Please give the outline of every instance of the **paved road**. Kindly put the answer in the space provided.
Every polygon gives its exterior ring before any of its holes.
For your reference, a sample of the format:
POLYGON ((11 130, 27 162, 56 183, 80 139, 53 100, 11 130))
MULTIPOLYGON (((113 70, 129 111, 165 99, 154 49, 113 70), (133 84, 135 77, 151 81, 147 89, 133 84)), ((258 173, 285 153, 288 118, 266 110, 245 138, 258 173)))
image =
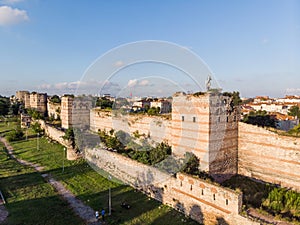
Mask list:
MULTIPOLYGON (((13 151, 13 147, 7 142, 5 138, 1 137, 0 136, 0 141, 4 144, 7 150, 9 155, 13 158, 17 160, 20 164, 33 167, 36 171, 41 172, 41 175, 44 179, 54 187, 58 193, 60 195, 68 202, 70 206, 76 214, 90 225, 98 225, 105 224, 100 221, 96 221, 95 216, 95 212, 91 207, 84 204, 81 200, 77 199, 73 193, 72 193, 67 189, 66 189, 62 183, 54 179, 51 175, 46 173, 42 173, 44 171, 44 167, 41 166, 37 164, 20 159, 16 158, 13 151)), ((3 221, 4 221, 8 214, 4 207, 0 207, 0 222, 1 224, 1 219, 4 218, 3 221), (3 217, 2 216, 3 213, 3 217)))

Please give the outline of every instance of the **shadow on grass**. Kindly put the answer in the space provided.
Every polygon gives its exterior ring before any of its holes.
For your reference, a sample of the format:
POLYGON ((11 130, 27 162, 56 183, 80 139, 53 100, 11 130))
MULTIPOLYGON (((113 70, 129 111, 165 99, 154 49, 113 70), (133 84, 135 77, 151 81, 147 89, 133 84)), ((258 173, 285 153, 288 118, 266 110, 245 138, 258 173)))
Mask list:
POLYGON ((14 225, 19 224, 34 225, 38 224, 51 225, 55 224, 56 225, 75 224, 81 225, 85 224, 69 207, 68 202, 64 201, 58 196, 52 196, 48 197, 38 198, 28 200, 18 201, 6 204, 6 207, 9 212, 9 216, 4 223, 6 225, 14 225))

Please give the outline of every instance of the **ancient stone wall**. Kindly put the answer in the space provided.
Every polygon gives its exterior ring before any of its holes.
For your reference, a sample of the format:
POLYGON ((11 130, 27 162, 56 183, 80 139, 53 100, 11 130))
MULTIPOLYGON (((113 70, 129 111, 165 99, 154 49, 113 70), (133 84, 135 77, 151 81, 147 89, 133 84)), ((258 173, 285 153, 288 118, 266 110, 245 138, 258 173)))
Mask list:
POLYGON ((122 130, 129 134, 131 134, 137 131, 139 135, 144 135, 148 137, 155 142, 159 143, 163 141, 167 141, 170 143, 171 138, 170 135, 171 124, 170 120, 168 120, 161 116, 132 115, 123 115, 119 114, 115 116, 113 112, 100 110, 100 109, 95 108, 90 111, 90 129, 96 133, 99 129, 109 131, 113 128, 115 131, 122 130))
POLYGON ((27 91, 16 91, 16 97, 18 101, 25 103, 25 96, 31 94, 27 91))
POLYGON ((41 126, 42 130, 43 128, 45 132, 45 135, 61 144, 62 145, 66 147, 67 151, 67 159, 70 160, 74 160, 78 158, 79 157, 75 154, 75 150, 72 147, 70 142, 69 141, 62 138, 65 134, 64 131, 58 129, 45 123, 45 121, 41 120, 37 120, 37 121, 41 126))
POLYGON ((200 168, 205 171, 207 171, 217 179, 223 179, 229 176, 237 173, 237 157, 238 121, 236 109, 232 106, 230 97, 225 96, 221 93, 201 93, 194 95, 187 95, 183 93, 177 93, 173 96, 172 109, 172 150, 175 155, 182 155, 186 152, 193 152, 200 160, 200 168))
POLYGON ((70 96, 62 96, 61 101, 61 116, 62 128, 68 129, 69 128, 72 126, 72 110, 74 97, 70 96))
POLYGON ((231 98, 222 94, 215 93, 217 94, 210 94, 209 98, 210 104, 210 112, 209 143, 209 171, 212 176, 217 180, 221 181, 228 178, 233 175, 237 174, 238 156, 238 124, 237 109, 233 105, 231 98))
POLYGON ((43 93, 38 93, 34 92, 30 94, 30 108, 32 108, 44 114, 47 112, 47 94, 43 93))
POLYGON ((49 101, 47 102, 47 106, 48 116, 50 117, 54 117, 52 118, 57 119, 60 115, 61 108, 61 104, 59 103, 53 103, 49 101))
POLYGON ((239 140, 238 144, 239 148, 238 155, 238 173, 247 176, 288 187, 295 189, 300 191, 300 138, 297 138, 282 136, 267 130, 263 128, 239 122, 239 140))
POLYGON ((230 224, 235 225, 246 224, 259 224, 241 216, 240 213, 242 205, 242 195, 234 191, 206 181, 202 179, 196 178, 185 174, 179 173, 175 177, 165 173, 155 168, 137 162, 119 154, 99 149, 86 149, 85 156, 88 162, 94 167, 100 168, 111 174, 116 178, 144 192, 150 196, 190 216, 197 221, 206 225, 219 224, 230 224), (219 223, 221 221, 224 223, 219 223))
POLYGON ((61 106, 61 114, 62 128, 63 128, 67 129, 71 127, 84 128, 89 128, 90 126, 90 111, 92 107, 92 100, 87 97, 78 97, 68 96, 64 96, 62 97, 61 106))

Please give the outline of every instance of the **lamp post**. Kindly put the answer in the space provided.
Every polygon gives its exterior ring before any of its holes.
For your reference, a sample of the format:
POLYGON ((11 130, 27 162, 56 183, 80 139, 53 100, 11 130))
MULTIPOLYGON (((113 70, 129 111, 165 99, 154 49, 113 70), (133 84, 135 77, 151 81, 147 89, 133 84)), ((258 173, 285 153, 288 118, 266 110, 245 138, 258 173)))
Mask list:
MULTIPOLYGON (((109 209, 109 217, 111 214, 111 188, 109 185, 109 203, 108 201, 109 205, 108 203, 109 209)), ((109 175, 108 177, 111 182, 111 176, 109 175)))
POLYGON ((66 148, 64 146, 63 151, 63 157, 62 168, 62 172, 64 172, 64 161, 66 148))
POLYGON ((39 152, 39 133, 37 133, 37 149, 39 152))

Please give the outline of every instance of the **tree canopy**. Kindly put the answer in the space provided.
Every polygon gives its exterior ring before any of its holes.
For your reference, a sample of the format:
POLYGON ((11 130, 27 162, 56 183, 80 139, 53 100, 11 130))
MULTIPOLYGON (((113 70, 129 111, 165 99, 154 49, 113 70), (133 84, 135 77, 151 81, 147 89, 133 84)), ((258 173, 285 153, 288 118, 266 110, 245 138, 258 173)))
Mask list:
POLYGON ((113 104, 114 102, 110 100, 105 97, 101 97, 97 99, 96 104, 97 107, 101 107, 101 109, 112 109, 113 104))
POLYGON ((293 116, 298 116, 296 117, 300 118, 300 110, 299 106, 293 106, 289 109, 288 114, 288 115, 293 116))
POLYGON ((10 101, 8 97, 4 97, 0 96, 0 115, 4 116, 8 114, 10 106, 10 101))
POLYGON ((61 103, 61 100, 59 96, 57 95, 53 95, 49 100, 51 101, 49 102, 56 103, 61 103))

